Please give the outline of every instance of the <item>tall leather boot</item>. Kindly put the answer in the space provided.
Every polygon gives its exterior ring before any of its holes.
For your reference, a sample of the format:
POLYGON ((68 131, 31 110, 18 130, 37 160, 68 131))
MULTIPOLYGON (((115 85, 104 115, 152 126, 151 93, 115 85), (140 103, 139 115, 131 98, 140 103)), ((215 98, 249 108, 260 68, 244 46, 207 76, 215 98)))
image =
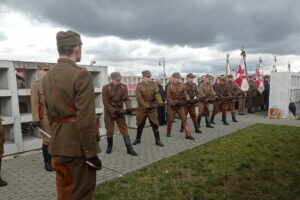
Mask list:
POLYGON ((2 158, 0 158, 0 187, 8 185, 7 184, 7 182, 2 179, 1 176, 1 170, 2 158))
POLYGON ((123 136, 125 144, 127 148, 127 154, 129 154, 133 156, 137 156, 138 155, 134 150, 132 147, 131 142, 129 136, 125 136, 124 138, 123 136))
POLYGON ((214 127, 210 125, 208 117, 209 116, 205 116, 206 128, 214 128, 214 127))
POLYGON ((141 141, 141 137, 143 129, 139 127, 138 126, 137 131, 136 140, 131 144, 136 145, 140 143, 141 141))
POLYGON ((222 115, 222 121, 224 125, 229 125, 226 120, 226 113, 225 116, 223 113, 222 115))
POLYGON ((180 133, 183 133, 184 129, 182 122, 181 125, 180 133))
POLYGON ((158 131, 156 132, 154 132, 155 140, 155 144, 161 147, 165 146, 164 145, 160 140, 160 136, 158 131))
POLYGON ((194 122, 194 126, 196 134, 197 133, 202 133, 202 132, 199 128, 199 126, 197 122, 194 122))
POLYGON ((112 152, 113 142, 113 138, 107 138, 107 145, 106 154, 110 154, 112 152))
POLYGON ((234 122, 238 122, 236 119, 236 117, 235 112, 233 112, 231 113, 232 117, 232 121, 234 122))
POLYGON ((212 115, 210 119, 210 124, 215 124, 214 119, 215 115, 212 115))
POLYGON ((51 164, 51 156, 48 152, 48 145, 43 144, 42 146, 42 150, 44 159, 45 167, 46 170, 52 172, 50 171, 54 171, 51 164))
POLYGON ((185 126, 184 124, 185 133, 185 137, 186 139, 195 140, 193 136, 191 136, 190 131, 189 125, 187 123, 185 126))
POLYGON ((200 128, 201 118, 199 115, 197 118, 197 122, 200 128))

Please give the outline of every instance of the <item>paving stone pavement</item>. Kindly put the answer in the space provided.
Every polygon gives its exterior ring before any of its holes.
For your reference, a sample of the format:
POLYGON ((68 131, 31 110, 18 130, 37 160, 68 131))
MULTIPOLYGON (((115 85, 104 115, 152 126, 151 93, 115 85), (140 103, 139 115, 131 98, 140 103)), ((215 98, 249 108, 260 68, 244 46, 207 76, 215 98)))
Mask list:
MULTIPOLYGON (((142 138, 141 144, 134 146, 135 151, 140 155, 136 156, 130 156, 126 154, 126 148, 124 144, 123 139, 120 135, 114 136, 114 145, 112 154, 108 155, 105 154, 106 144, 106 139, 102 139, 100 143, 103 152, 99 155, 103 163, 103 169, 97 172, 97 184, 105 182, 122 175, 148 165, 163 158, 169 157, 187 149, 189 149, 228 134, 257 123, 285 125, 300 127, 300 120, 271 120, 265 117, 266 112, 262 112, 254 114, 249 114, 241 116, 237 115, 239 123, 235 123, 231 122, 231 117, 228 115, 230 126, 223 126, 219 114, 215 120, 216 124, 214 129, 208 129, 203 127, 204 121, 202 118, 202 128, 203 134, 192 133, 194 130, 190 119, 188 120, 191 126, 192 135, 197 139, 194 141, 184 139, 184 134, 179 132, 180 121, 174 122, 172 135, 169 139, 165 136, 166 126, 160 127, 161 139, 166 147, 159 147, 155 145, 152 130, 150 127, 145 128, 142 138)), ((43 167, 42 154, 40 150, 35 151, 30 154, 22 154, 13 158, 5 158, 3 162, 2 176, 8 183, 8 187, 0 187, 0 200, 51 200, 56 199, 55 176, 55 172, 46 172, 43 167)), ((130 129, 130 135, 132 142, 135 138, 135 129, 130 129)))

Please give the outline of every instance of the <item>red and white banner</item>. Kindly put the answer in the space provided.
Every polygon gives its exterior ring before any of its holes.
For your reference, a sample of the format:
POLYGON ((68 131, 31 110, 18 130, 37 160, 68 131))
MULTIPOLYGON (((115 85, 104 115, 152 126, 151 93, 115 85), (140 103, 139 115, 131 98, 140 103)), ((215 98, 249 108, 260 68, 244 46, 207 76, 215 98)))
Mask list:
POLYGON ((255 83, 256 87, 261 94, 264 90, 264 87, 263 76, 261 67, 258 65, 256 71, 256 79, 255 83))
POLYGON ((242 58, 240 64, 237 68, 236 71, 236 77, 235 81, 238 86, 244 91, 247 91, 249 88, 249 86, 247 78, 245 68, 244 61, 242 58))

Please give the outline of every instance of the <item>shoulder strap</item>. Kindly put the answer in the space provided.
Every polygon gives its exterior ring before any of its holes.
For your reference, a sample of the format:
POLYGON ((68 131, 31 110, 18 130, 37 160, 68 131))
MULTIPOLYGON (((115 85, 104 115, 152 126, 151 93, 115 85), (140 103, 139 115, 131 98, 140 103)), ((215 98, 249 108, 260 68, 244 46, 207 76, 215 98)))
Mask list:
POLYGON ((67 109, 75 114, 77 113, 77 110, 76 110, 72 107, 66 103, 64 99, 59 92, 58 88, 57 87, 54 75, 54 68, 52 68, 52 79, 55 89, 55 91, 58 98, 59 96, 59 99, 61 102, 67 109))

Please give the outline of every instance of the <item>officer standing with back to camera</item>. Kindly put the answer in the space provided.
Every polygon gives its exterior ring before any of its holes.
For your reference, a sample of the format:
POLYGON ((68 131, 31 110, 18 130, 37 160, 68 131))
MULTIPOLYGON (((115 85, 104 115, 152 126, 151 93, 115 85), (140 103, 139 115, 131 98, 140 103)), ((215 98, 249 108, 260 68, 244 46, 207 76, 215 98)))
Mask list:
MULTIPOLYGON (((32 117, 32 121, 31 126, 35 128, 39 127, 41 129, 50 135, 51 135, 51 131, 49 123, 47 116, 47 111, 45 105, 44 93, 43 91, 42 84, 42 80, 43 78, 47 73, 50 68, 50 65, 42 63, 39 63, 37 67, 38 67, 38 73, 40 78, 41 79, 36 81, 31 84, 30 92, 31 96, 32 117)), ((46 171, 53 171, 53 169, 51 163, 51 156, 48 151, 48 146, 50 142, 50 138, 44 134, 42 136, 42 149, 45 166, 46 171)))
POLYGON ((116 123, 123 137, 125 144, 127 148, 127 154, 134 155, 132 156, 137 156, 137 154, 132 147, 125 118, 124 113, 120 113, 122 112, 124 103, 126 106, 126 114, 131 114, 132 112, 131 107, 131 103, 129 99, 127 86, 121 83, 121 74, 118 72, 112 72, 111 75, 112 82, 104 86, 102 90, 102 98, 104 106, 104 119, 106 131, 107 139, 107 148, 106 153, 109 154, 112 152, 113 143, 114 127, 115 123, 116 123))
POLYGON ((56 172, 57 200, 69 199, 73 200, 92 199, 96 184, 96 170, 101 169, 102 165, 100 160, 97 155, 100 151, 96 138, 96 124, 94 88, 92 76, 86 69, 77 65, 76 62, 80 62, 82 42, 79 34, 73 31, 59 31, 56 36, 59 56, 58 63, 49 70, 42 80, 43 88, 47 110, 47 114, 51 128, 51 140, 48 149, 52 157, 52 166, 56 172))

